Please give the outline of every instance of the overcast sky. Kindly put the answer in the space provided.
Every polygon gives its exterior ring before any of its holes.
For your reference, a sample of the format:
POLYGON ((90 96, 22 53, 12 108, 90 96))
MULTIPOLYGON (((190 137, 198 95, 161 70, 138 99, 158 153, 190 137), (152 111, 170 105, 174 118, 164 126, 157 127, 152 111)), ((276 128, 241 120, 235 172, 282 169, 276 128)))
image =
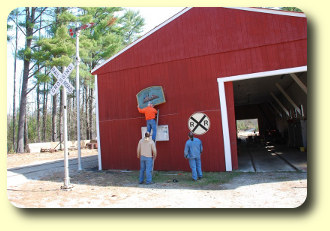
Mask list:
MULTIPOLYGON (((141 16, 145 19, 144 34, 174 15, 186 7, 128 7, 131 9, 139 11, 141 16)), ((13 76, 14 70, 13 46, 10 44, 8 44, 7 49, 7 113, 12 114, 13 90, 13 76)), ((19 104, 18 98, 20 85, 19 87, 20 82, 18 77, 22 75, 22 68, 23 64, 21 60, 17 62, 16 94, 17 98, 16 99, 16 106, 20 105, 19 104)), ((24 39, 22 42, 23 44, 24 46, 24 39)))
POLYGON ((145 23, 144 32, 148 32, 149 31, 169 18, 185 8, 186 7, 132 7, 128 9, 138 10, 142 16, 145 20, 145 23))

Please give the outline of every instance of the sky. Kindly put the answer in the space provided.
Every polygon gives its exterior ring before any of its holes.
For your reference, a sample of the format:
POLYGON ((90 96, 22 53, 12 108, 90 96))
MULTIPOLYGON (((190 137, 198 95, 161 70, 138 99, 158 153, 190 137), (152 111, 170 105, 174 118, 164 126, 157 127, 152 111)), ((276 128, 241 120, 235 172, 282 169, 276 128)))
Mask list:
MULTIPOLYGON (((141 16, 145 19, 145 23, 144 30, 142 34, 144 34, 148 32, 157 26, 185 8, 186 7, 127 7, 130 9, 137 11, 139 11, 141 16)), ((14 70, 13 45, 9 43, 7 45, 7 114, 12 114, 13 90, 13 76, 14 70)), ((18 99, 19 91, 19 77, 22 73, 22 68, 23 64, 21 60, 17 62, 16 95, 16 107, 19 103, 18 99)), ((21 46, 24 46, 24 40, 21 40, 21 46)))

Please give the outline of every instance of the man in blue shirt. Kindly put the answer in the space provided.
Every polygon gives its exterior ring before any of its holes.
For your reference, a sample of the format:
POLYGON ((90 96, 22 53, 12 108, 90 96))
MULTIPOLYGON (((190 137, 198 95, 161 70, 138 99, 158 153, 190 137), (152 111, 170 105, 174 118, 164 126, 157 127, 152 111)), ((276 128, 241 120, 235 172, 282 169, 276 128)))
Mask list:
POLYGON ((192 177, 194 181, 195 181, 202 178, 201 159, 200 157, 203 150, 203 148, 202 143, 200 139, 196 138, 192 132, 189 132, 188 136, 189 140, 186 141, 184 153, 184 157, 189 160, 189 164, 192 171, 192 177))

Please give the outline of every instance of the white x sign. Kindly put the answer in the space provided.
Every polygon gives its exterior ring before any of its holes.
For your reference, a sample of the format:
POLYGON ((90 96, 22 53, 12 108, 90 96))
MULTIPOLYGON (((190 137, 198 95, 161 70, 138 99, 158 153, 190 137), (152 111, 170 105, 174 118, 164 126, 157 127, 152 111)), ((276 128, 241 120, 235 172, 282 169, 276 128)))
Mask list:
POLYGON ((73 93, 74 88, 70 83, 68 79, 68 78, 70 74, 74 68, 74 65, 71 63, 65 70, 63 74, 55 67, 54 66, 51 70, 51 72, 55 78, 56 77, 58 81, 55 83, 51 90, 51 94, 54 95, 57 93, 61 85, 63 85, 67 90, 70 94, 73 93))

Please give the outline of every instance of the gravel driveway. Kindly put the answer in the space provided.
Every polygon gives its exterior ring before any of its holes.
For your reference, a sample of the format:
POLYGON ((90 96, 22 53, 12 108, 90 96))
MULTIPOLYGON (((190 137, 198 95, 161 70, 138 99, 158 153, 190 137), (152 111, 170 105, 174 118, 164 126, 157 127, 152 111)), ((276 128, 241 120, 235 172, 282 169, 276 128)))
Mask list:
POLYGON ((61 189, 63 182, 63 153, 23 154, 15 155, 9 154, 7 158, 7 190, 8 198, 14 206, 22 208, 145 208, 296 208, 303 204, 307 196, 307 172, 287 172, 247 173, 238 172, 224 173, 205 173, 203 179, 193 183, 189 172, 154 172, 154 185, 141 185, 137 182, 138 171, 122 171, 118 170, 98 171, 96 151, 83 150, 83 167, 85 167, 84 171, 77 171, 75 164, 77 160, 75 152, 70 152, 70 173, 72 190, 66 191, 61 189), (173 182, 174 178, 179 182, 173 182))

